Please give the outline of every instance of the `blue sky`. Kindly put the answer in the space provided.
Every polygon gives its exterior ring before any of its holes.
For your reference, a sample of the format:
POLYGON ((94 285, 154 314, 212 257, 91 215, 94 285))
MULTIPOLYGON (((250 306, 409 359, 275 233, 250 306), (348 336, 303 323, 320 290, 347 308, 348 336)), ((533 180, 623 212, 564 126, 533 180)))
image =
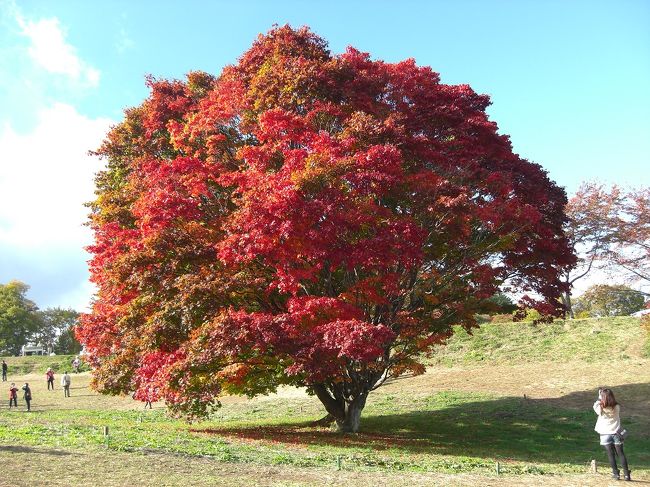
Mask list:
POLYGON ((596 179, 608 184, 648 186, 650 175, 650 1, 513 1, 308 1, 110 1, 106 2, 29 0, 20 2, 0 0, 0 283, 17 278, 32 286, 30 295, 40 307, 57 306, 85 308, 93 291, 87 280, 85 247, 90 241, 82 204, 92 198, 92 176, 102 165, 85 153, 97 146, 110 124, 120 120, 123 108, 139 104, 146 95, 143 76, 180 77, 192 69, 218 74, 223 66, 234 62, 256 37, 274 24, 308 25, 328 41, 332 52, 339 53, 349 44, 389 62, 411 57, 439 72, 445 83, 465 83, 492 97, 491 116, 511 138, 517 153, 544 166, 552 178, 572 193, 582 181, 596 179))

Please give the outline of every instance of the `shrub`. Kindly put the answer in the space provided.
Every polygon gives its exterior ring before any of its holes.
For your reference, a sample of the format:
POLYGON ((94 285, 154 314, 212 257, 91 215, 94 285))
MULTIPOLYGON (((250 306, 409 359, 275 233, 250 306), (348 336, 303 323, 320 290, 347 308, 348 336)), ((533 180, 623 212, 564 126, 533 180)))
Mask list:
POLYGON ((528 322, 540 320, 542 316, 537 310, 533 309, 529 309, 526 311, 526 315, 525 317, 522 321, 528 322))
POLYGON ((493 323, 509 323, 513 321, 513 315, 511 314, 497 314, 493 316, 492 315, 490 322, 493 323))

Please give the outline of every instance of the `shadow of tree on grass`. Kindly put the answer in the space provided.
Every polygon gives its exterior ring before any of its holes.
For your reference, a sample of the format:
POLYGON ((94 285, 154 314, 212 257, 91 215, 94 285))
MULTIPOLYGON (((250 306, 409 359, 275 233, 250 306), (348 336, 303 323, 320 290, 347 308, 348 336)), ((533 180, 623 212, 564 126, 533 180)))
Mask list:
POLYGON ((66 451, 56 450, 47 448, 35 448, 23 446, 13 445, 7 446, 0 446, 0 453, 8 452, 11 453, 17 453, 38 454, 58 456, 67 456, 72 454, 66 451))
MULTIPOLYGON (((381 451, 396 449, 415 454, 432 454, 562 464, 586 464, 593 458, 606 461, 594 429, 596 417, 592 409, 594 390, 575 392, 559 398, 537 399, 510 397, 482 400, 468 400, 466 394, 447 393, 445 405, 435 401, 437 394, 430 396, 430 401, 416 403, 409 409, 396 407, 395 413, 376 412, 370 406, 362 418, 361 432, 353 435, 343 435, 323 427, 310 427, 304 423, 286 423, 266 426, 230 427, 206 429, 194 428, 193 433, 221 435, 242 441, 283 444, 295 447, 320 446, 354 450, 381 451)), ((630 431, 630 437, 626 443, 628 458, 633 468, 650 468, 650 418, 646 415, 625 416, 625 410, 641 411, 650 394, 650 383, 620 385, 615 392, 624 404, 623 421, 630 431)))

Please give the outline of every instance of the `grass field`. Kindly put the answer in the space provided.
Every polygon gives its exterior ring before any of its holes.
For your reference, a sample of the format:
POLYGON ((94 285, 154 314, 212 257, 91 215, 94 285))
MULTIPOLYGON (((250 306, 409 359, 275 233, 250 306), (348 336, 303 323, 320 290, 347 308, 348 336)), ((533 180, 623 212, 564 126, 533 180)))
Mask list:
MULTIPOLYGON (((53 371, 61 374, 65 371, 72 372, 72 365, 75 355, 56 355, 54 356, 35 356, 13 357, 4 357, 10 365, 10 373, 18 375, 37 374, 45 374, 48 368, 52 368, 53 371)), ((80 371, 90 371, 89 367, 81 361, 80 371)))
POLYGON ((636 357, 643 357, 650 341, 638 318, 626 317, 592 319, 560 320, 550 324, 534 325, 530 323, 492 323, 484 324, 470 335, 462 329, 458 329, 447 345, 436 350, 431 363, 437 365, 451 365, 487 362, 492 365, 499 364, 532 363, 550 361, 577 361, 591 363, 602 362, 606 359, 617 360, 626 360, 636 357))
POLYGON ((223 407, 208 421, 190 425, 167 417, 161 404, 148 411, 129 397, 100 397, 88 389, 89 373, 73 375, 72 398, 64 398, 57 379, 57 391, 46 391, 43 364, 15 369, 10 381, 31 383, 34 392, 33 411, 27 414, 21 401, 19 410, 8 410, 4 399, 0 408, 0 459, 6 471, 15 473, 12 485, 382 485, 607 485, 605 459, 592 428, 596 420, 591 408, 598 385, 612 386, 623 405, 624 424, 631 432, 626 448, 635 481, 650 483, 650 362, 643 354, 645 336, 636 319, 624 318, 611 320, 578 320, 550 325, 512 324, 486 325, 472 337, 459 333, 446 349, 438 351, 425 375, 398 379, 372 393, 362 417, 362 433, 342 436, 327 429, 306 426, 324 414, 319 402, 300 390, 287 388, 274 395, 248 400, 236 397, 223 398, 223 407), (600 464, 599 475, 587 473, 592 458, 600 464), (103 428, 108 426, 109 436, 103 436, 103 428))

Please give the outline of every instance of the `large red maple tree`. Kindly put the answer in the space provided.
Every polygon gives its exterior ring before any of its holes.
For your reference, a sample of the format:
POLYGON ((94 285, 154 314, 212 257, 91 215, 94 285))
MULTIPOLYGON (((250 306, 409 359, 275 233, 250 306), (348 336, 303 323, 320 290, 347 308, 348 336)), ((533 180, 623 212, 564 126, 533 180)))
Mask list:
POLYGON ((528 293, 523 302, 549 315, 561 313, 557 300, 564 289, 559 271, 575 261, 563 232, 565 196, 540 167, 514 154, 509 140, 487 116, 488 96, 476 94, 468 85, 444 85, 435 72, 410 60, 390 65, 352 48, 333 56, 324 41, 306 28, 283 26, 261 35, 235 65, 226 67, 218 78, 202 73, 190 73, 185 81, 148 79, 151 94, 139 107, 127 110, 123 122, 113 128, 97 153, 108 162, 97 178, 97 199, 92 203, 91 224, 95 234, 90 270, 98 289, 91 313, 84 316, 76 334, 85 345, 94 368, 94 387, 109 394, 136 390, 136 397, 163 399, 174 412, 195 418, 208 414, 223 393, 257 395, 286 384, 303 386, 316 395, 342 431, 356 431, 368 394, 390 377, 425 371, 420 359, 451 335, 453 325, 474 328, 476 314, 491 304, 486 300, 505 285, 528 293))

